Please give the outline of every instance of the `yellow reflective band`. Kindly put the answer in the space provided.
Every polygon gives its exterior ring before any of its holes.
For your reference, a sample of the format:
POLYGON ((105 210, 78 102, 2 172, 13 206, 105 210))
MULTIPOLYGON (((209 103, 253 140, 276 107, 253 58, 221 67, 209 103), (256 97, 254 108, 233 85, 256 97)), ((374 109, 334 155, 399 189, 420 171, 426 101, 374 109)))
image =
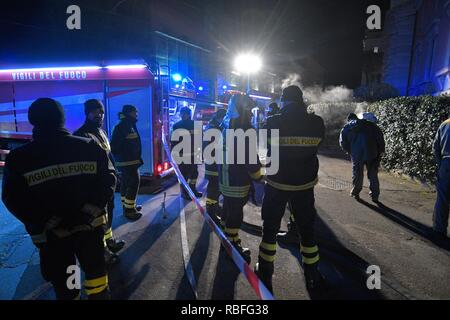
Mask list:
POLYGON ((275 255, 268 255, 260 251, 259 253, 259 257, 268 262, 274 262, 275 260, 275 255))
POLYGON ((275 244, 270 244, 265 242, 261 242, 260 247, 270 251, 276 251, 277 247, 277 245, 275 244))
POLYGON ((314 187, 318 182, 318 178, 311 182, 303 185, 291 185, 279 183, 271 180, 267 178, 266 180, 268 184, 277 189, 285 191, 302 191, 310 189, 314 187))
POLYGON ((232 242, 236 242, 240 240, 239 235, 235 235, 237 236, 227 236, 228 239, 232 242))
POLYGON ((138 138, 138 134, 136 133, 131 133, 127 135, 126 138, 127 139, 136 139, 138 138))
POLYGON ((128 204, 132 205, 130 204, 135 204, 136 202, 135 198, 134 200, 126 199, 125 197, 124 203, 128 204))
POLYGON ((188 182, 190 184, 196 184, 197 183, 197 179, 189 179, 188 182))
POLYGON ((121 196, 121 200, 122 202, 126 199, 125 196, 121 196))
POLYGON ((292 136, 288 136, 286 137, 280 137, 279 140, 278 144, 273 141, 272 142, 269 138, 269 144, 273 145, 273 146, 296 147, 315 147, 319 145, 322 140, 321 138, 315 137, 310 137, 292 136))
POLYGON ((250 177, 254 180, 259 180, 261 177, 261 170, 259 169, 258 171, 254 173, 250 173, 250 177))
POLYGON ((239 228, 226 228, 225 231, 225 233, 233 235, 234 234, 238 234, 240 230, 239 228))
POLYGON ((136 205, 132 204, 123 203, 123 206, 128 209, 132 209, 136 207, 134 206, 136 205))
POLYGON ((312 247, 305 247, 301 245, 300 248, 302 253, 312 254, 318 252, 319 250, 317 245, 316 245, 312 247))
POLYGON ((103 292, 106 288, 107 290, 108 285, 107 284, 94 288, 86 288, 85 286, 85 290, 87 295, 92 295, 97 294, 103 292))
POLYGON ((93 228, 98 227, 107 223, 107 218, 105 214, 94 219, 90 224, 93 228))
POLYGON ((218 203, 218 201, 213 199, 207 198, 206 199, 206 204, 209 205, 213 205, 218 203))
POLYGON ((132 160, 134 161, 120 162, 116 162, 116 166, 118 167, 122 167, 134 165, 141 164, 141 161, 139 160, 132 160))
POLYGON ((39 244, 47 242, 47 237, 45 231, 44 233, 33 235, 31 235, 31 239, 34 244, 39 244))
POLYGON ((90 174, 93 175, 97 174, 97 163, 94 161, 87 162, 75 162, 50 166, 29 172, 24 174, 24 178, 25 178, 29 186, 33 186, 42 183, 52 180, 57 179, 80 175, 90 174))
POLYGON ((205 175, 212 176, 218 176, 218 172, 217 171, 213 171, 205 170, 205 175))
MULTIPOLYGON (((293 221, 291 222, 295 222, 295 218, 293 212, 291 212, 290 219, 293 221)), ((292 205, 291 208, 292 210, 292 205)))
POLYGON ((111 239, 113 236, 112 229, 110 228, 105 232, 104 237, 104 239, 107 240, 111 239))
POLYGON ((312 258, 308 258, 302 255, 302 259, 304 263, 309 265, 312 264, 316 263, 320 260, 320 256, 318 254, 316 257, 312 258))
POLYGON ((107 285, 108 283, 108 276, 106 275, 101 277, 100 277, 88 280, 87 278, 84 282, 84 286, 87 287, 93 288, 96 287, 103 285, 107 285))

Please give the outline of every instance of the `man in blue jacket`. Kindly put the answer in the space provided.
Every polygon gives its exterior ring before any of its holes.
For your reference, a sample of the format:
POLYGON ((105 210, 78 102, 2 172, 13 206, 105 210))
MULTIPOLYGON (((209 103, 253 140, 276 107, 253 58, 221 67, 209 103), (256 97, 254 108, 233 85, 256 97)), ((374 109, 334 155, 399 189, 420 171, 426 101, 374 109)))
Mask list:
POLYGON ((450 183, 450 119, 449 119, 442 123, 437 132, 434 142, 434 152, 438 167, 438 176, 436 188, 437 190, 437 198, 433 218, 433 228, 438 238, 447 239, 447 233, 449 214, 450 183))
POLYGON ((351 155, 352 163, 352 171, 353 175, 352 180, 353 188, 351 192, 351 196, 358 200, 363 187, 364 171, 364 166, 366 166, 370 183, 370 194, 372 201, 377 203, 379 200, 380 190, 378 176, 378 171, 382 155, 385 150, 385 143, 383 134, 379 127, 373 122, 367 119, 374 119, 373 115, 369 113, 365 113, 362 119, 355 118, 355 114, 350 114, 347 123, 341 132, 340 139, 340 145, 342 149, 351 155))

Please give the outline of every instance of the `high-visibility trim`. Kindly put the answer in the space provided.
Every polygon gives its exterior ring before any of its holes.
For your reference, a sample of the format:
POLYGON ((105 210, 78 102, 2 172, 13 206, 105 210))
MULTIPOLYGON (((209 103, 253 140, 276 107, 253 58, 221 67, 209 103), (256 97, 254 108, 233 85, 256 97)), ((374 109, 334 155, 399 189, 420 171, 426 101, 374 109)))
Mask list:
POLYGON ((102 285, 95 288, 89 288, 85 287, 85 290, 87 295, 91 295, 98 294, 102 292, 108 288, 108 284, 104 284, 106 285, 102 285))
POLYGON ((271 251, 275 251, 277 250, 277 246, 275 242, 275 244, 265 243, 267 242, 261 242, 260 245, 261 248, 271 251))
POLYGON ((267 142, 273 146, 290 147, 315 147, 319 145, 322 140, 321 138, 315 137, 292 136, 287 136, 285 137, 279 137, 279 139, 278 144, 273 141, 269 138, 267 142))
POLYGON ((238 234, 240 230, 239 228, 226 228, 225 231, 225 233, 233 235, 234 234, 238 234))
POLYGON ((218 178, 218 171, 215 171, 205 170, 205 175, 212 176, 217 176, 218 178))
POLYGON ((137 139, 139 137, 137 133, 134 132, 129 134, 124 138, 126 139, 130 139, 128 140, 133 139, 137 139))
POLYGON ((124 202, 126 198, 125 196, 121 196, 121 201, 124 202))
POLYGON ((259 171, 253 173, 249 173, 250 177, 254 180, 258 180, 261 179, 262 174, 261 173, 261 169, 257 170, 259 171))
POLYGON ((268 262, 274 262, 276 257, 275 255, 269 255, 264 253, 260 251, 259 253, 259 257, 268 262))
POLYGON ((218 203, 218 201, 213 199, 207 198, 206 199, 206 204, 209 205, 213 205, 218 203))
POLYGON ((76 162, 55 165, 42 168, 26 173, 23 175, 27 182, 28 186, 34 186, 51 180, 58 179, 80 175, 93 175, 97 174, 97 163, 94 161, 76 162))
POLYGON ((104 235, 104 239, 107 240, 111 239, 113 237, 112 228, 109 228, 105 233, 104 235))
POLYGON ((219 189, 220 191, 224 196, 238 198, 246 197, 248 194, 250 189, 250 185, 246 186, 226 186, 222 184, 219 184, 219 189))
POLYGON ((306 247, 301 245, 300 248, 302 253, 313 254, 313 253, 317 253, 319 250, 318 246, 316 245, 312 247, 306 247))
POLYGON ((46 243, 47 241, 47 236, 45 232, 40 234, 31 235, 31 239, 34 244, 39 244, 46 243))
POLYGON ((279 190, 286 191, 302 191, 311 189, 318 183, 319 179, 317 177, 314 181, 301 185, 292 185, 284 184, 273 181, 268 178, 266 178, 267 183, 273 187, 279 190))
POLYGON ((101 285, 108 284, 108 276, 106 275, 96 278, 87 280, 89 279, 86 279, 84 282, 84 286, 91 287, 97 287, 101 285))
POLYGON ((129 199, 125 198, 123 202, 127 204, 134 204, 136 203, 136 199, 129 199))
POLYGON ((196 184, 197 183, 197 179, 189 179, 188 182, 188 184, 196 184))
POLYGON ((103 215, 96 218, 91 222, 91 226, 95 228, 103 225, 107 223, 107 219, 106 215, 103 215))
POLYGON ((320 259, 320 257, 318 254, 317 256, 313 258, 309 258, 302 255, 302 259, 305 264, 309 265, 317 263, 320 259))
POLYGON ((135 208, 135 204, 131 204, 123 203, 123 207, 128 208, 126 209, 131 209, 135 208))
POLYGON ((141 164, 141 160, 134 160, 132 161, 120 162, 116 162, 116 166, 119 167, 123 167, 128 166, 141 164))
MULTIPOLYGON (((290 219, 293 221, 291 222, 295 222, 295 217, 293 213, 294 212, 291 212, 290 217, 290 219)), ((292 211, 292 207, 291 205, 291 209, 292 211)))

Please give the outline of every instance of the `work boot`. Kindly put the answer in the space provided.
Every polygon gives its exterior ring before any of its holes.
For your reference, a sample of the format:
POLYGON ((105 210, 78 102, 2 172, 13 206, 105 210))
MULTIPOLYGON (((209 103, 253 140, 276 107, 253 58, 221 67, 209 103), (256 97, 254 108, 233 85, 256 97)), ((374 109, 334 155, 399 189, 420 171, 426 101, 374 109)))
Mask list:
POLYGON ((125 241, 121 240, 117 240, 113 238, 109 238, 111 239, 106 240, 106 243, 108 248, 112 253, 116 253, 120 251, 124 246, 125 245, 125 241))
POLYGON ((256 263, 254 270, 255 273, 258 277, 264 284, 271 294, 273 294, 272 277, 272 276, 274 272, 274 265, 273 263, 263 262, 258 262, 260 263, 256 263))
POLYGON ((196 198, 200 198, 204 195, 202 193, 197 191, 196 186, 192 184, 189 185, 189 186, 193 192, 196 198))
POLYGON ((105 253, 104 255, 106 264, 108 267, 117 264, 119 261, 119 256, 112 252, 106 247, 105 249, 105 253))
POLYGON ((250 264, 251 260, 251 252, 249 248, 243 248, 241 244, 241 240, 240 239, 238 240, 239 241, 231 242, 232 244, 243 258, 247 263, 248 264, 250 264))
POLYGON ((318 265, 316 264, 314 265, 305 265, 304 268, 304 273, 307 290, 311 292, 315 292, 322 291, 325 287, 325 280, 324 278, 318 269, 318 265))
POLYGON ((124 209, 124 216, 128 219, 132 221, 136 221, 140 219, 142 216, 142 214, 136 210, 136 208, 129 209, 125 208, 124 209))

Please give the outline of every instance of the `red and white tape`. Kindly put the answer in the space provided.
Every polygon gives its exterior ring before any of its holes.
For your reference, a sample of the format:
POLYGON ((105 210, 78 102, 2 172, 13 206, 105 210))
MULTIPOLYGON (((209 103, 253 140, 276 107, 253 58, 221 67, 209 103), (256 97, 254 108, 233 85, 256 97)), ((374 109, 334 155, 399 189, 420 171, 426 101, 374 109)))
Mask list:
POLYGON ((197 199, 179 170, 177 163, 173 159, 165 136, 163 133, 162 137, 164 149, 175 172, 179 181, 187 191, 190 197, 205 220, 214 232, 219 238, 226 251, 240 271, 246 278, 250 285, 254 290, 258 297, 263 300, 274 300, 273 296, 263 283, 257 276, 239 253, 227 238, 220 228, 215 223, 197 199))

